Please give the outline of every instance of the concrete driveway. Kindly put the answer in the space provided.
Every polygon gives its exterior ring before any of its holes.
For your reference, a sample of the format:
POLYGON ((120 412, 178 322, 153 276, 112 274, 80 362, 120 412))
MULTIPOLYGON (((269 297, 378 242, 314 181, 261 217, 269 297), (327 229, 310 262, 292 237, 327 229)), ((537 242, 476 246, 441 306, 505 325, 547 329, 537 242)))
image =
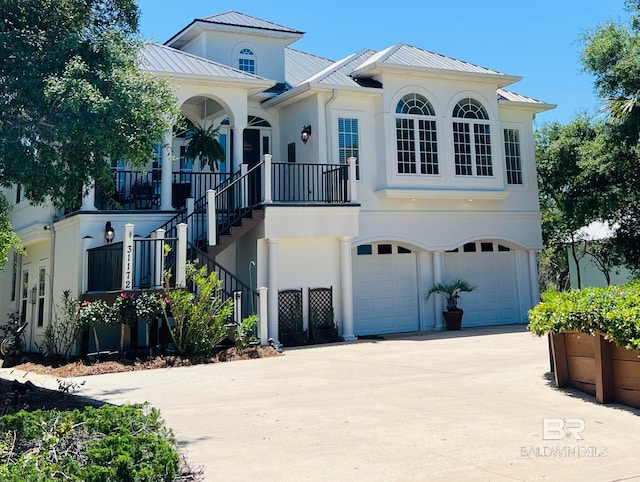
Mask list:
POLYGON ((595 481, 640 480, 640 411, 617 405, 603 406, 577 391, 555 389, 550 381, 547 340, 534 337, 521 327, 475 329, 308 348, 287 350, 283 357, 201 366, 88 377, 86 384, 79 393, 112 403, 148 401, 161 411, 193 465, 204 465, 208 480, 355 481, 484 480, 499 481, 528 480, 595 481))

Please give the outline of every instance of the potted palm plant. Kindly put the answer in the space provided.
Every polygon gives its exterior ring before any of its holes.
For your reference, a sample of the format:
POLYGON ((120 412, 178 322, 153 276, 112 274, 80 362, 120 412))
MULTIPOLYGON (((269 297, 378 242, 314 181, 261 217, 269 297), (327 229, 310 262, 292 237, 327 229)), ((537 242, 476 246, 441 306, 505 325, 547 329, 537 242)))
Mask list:
POLYGON ((190 159, 200 158, 201 166, 209 165, 212 171, 218 169, 218 163, 225 160, 225 153, 224 148, 219 141, 219 133, 220 127, 215 128, 211 125, 207 126, 192 122, 187 119, 187 130, 184 138, 187 140, 185 156, 190 159))
POLYGON ((457 279, 448 282, 443 282, 435 284, 431 288, 426 294, 427 300, 434 293, 443 295, 447 302, 447 309, 442 313, 445 320, 445 325, 447 330, 460 330, 464 311, 457 306, 460 292, 471 292, 478 287, 462 279, 457 279))

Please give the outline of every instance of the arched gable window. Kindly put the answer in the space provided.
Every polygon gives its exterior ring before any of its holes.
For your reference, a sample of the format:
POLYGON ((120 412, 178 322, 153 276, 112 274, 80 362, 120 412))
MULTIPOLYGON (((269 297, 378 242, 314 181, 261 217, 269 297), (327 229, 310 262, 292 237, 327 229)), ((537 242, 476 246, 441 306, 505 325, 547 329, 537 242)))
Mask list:
POLYGON ((493 176, 492 156, 489 119, 487 112, 483 105, 475 99, 466 98, 459 101, 453 109, 453 117, 460 120, 453 120, 453 131, 455 166, 455 175, 473 176, 475 171, 475 176, 493 176))
POLYGON ((439 174, 436 124, 435 111, 432 105, 423 95, 412 93, 404 96, 398 103, 396 107, 397 170, 399 174, 428 174, 435 175, 439 174))
POLYGON ((255 74, 255 54, 250 48, 244 48, 240 50, 238 58, 238 66, 239 70, 253 74, 255 74))

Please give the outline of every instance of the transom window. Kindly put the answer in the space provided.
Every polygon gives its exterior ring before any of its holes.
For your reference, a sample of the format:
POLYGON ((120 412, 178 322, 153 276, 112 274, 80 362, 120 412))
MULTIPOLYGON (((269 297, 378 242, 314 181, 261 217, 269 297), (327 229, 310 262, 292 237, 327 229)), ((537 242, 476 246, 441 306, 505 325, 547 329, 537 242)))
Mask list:
POLYGON ((433 117, 435 117, 435 111, 432 105, 423 95, 412 93, 403 97, 396 106, 396 129, 398 174, 420 174, 435 175, 439 174, 436 121, 433 117))
POLYGON ((519 130, 515 129, 504 129, 505 154, 507 181, 508 184, 517 185, 523 184, 519 134, 519 130))
POLYGON ((239 70, 253 74, 255 74, 255 54, 250 48, 244 48, 239 52, 238 65, 239 70))
POLYGON ((453 122, 455 169, 456 175, 471 176, 493 176, 491 141, 490 125, 486 122, 489 118, 486 110, 482 104, 473 98, 465 98, 458 102, 453 110, 453 117, 462 120, 453 122))

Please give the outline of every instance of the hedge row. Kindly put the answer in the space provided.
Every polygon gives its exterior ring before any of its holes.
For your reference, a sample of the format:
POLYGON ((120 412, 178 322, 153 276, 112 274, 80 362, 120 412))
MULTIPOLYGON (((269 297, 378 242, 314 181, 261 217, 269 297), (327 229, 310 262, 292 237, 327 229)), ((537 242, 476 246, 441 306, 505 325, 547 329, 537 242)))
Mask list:
POLYGON ((164 425, 157 410, 142 406, 104 406, 96 409, 89 407, 82 410, 66 411, 53 410, 28 412, 24 411, 0 417, 0 480, 5 482, 58 481, 108 482, 115 481, 138 482, 169 482, 174 480, 179 472, 180 465, 173 435, 164 425))
POLYGON ((557 333, 571 331, 593 334, 601 333, 609 340, 622 347, 640 350, 640 281, 634 281, 620 286, 611 286, 604 288, 587 288, 565 292, 550 292, 544 293, 542 302, 529 311, 529 328, 531 332, 539 336, 551 333, 557 333))

